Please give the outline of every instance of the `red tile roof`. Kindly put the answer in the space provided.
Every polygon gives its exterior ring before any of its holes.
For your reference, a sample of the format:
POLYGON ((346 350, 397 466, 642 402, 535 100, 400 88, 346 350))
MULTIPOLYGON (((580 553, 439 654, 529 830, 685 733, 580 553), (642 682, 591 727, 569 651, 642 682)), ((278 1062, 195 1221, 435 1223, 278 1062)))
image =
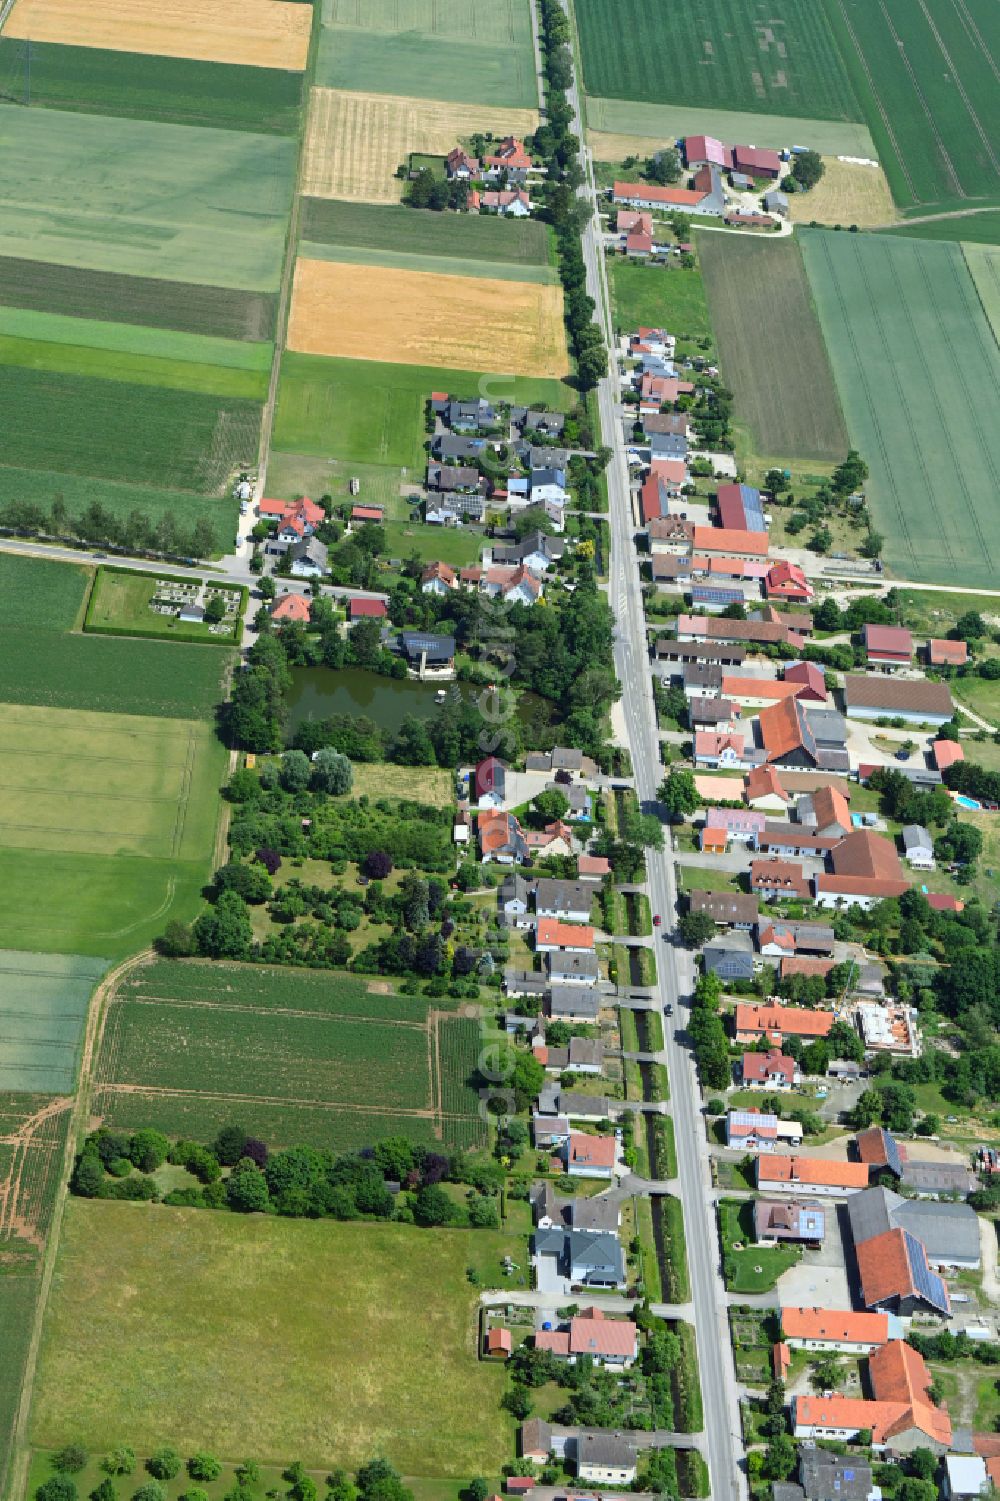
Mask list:
POLYGON ((486 1343, 487 1351, 492 1354, 497 1353, 511 1354, 512 1348, 512 1334, 510 1329, 494 1326, 488 1331, 486 1343))
POLYGON ((770 761, 781 759, 804 746, 799 718, 793 697, 761 709, 759 722, 762 744, 770 761))
POLYGON ((768 534, 728 528, 696 525, 694 531, 694 548, 707 552, 740 553, 748 553, 756 557, 766 558, 769 547, 768 534))
POLYGON ((290 622, 308 623, 310 618, 310 603, 304 596, 294 593, 285 595, 271 607, 271 619, 277 623, 290 622))
POLYGON ((748 802, 767 796, 777 796, 787 803, 791 801, 790 795, 782 787, 777 770, 771 766, 755 767, 749 774, 746 782, 745 795, 748 802))
POLYGON ((960 912, 964 910, 964 901, 953 896, 941 893, 927 893, 927 900, 932 909, 938 911, 960 912))
POLYGON ((868 1187, 868 1168, 864 1164, 801 1156, 771 1154, 757 1161, 757 1183, 803 1184, 826 1187, 859 1189, 868 1187))
POLYGON ((351 598, 349 606, 349 611, 351 619, 362 618, 381 618, 387 616, 387 606, 385 602, 377 599, 359 598, 351 598))
POLYGON ((351 520, 381 522, 384 517, 384 509, 379 506, 373 506, 358 504, 351 509, 351 520))
MULTIPOLYGON (((899 1228, 891 1229, 855 1245, 858 1268, 864 1303, 872 1306, 894 1297, 905 1297, 918 1293, 914 1275, 921 1268, 911 1268, 907 1247, 906 1232, 899 1228)), ((857 1164, 868 1174, 868 1164, 857 1164)))
POLYGON ((928 659, 931 666, 957 666, 964 665, 968 659, 968 647, 966 641, 942 639, 929 639, 928 644, 928 659))
POLYGON ((872 624, 867 624, 863 627, 862 634, 865 646, 869 655, 910 658, 913 652, 913 643, 910 631, 901 627, 872 624))
POLYGON ((776 1074, 781 1075, 790 1085, 793 1080, 796 1067, 795 1060, 783 1054, 780 1050, 775 1048, 765 1053, 745 1052, 742 1059, 742 1076, 745 1082, 766 1083, 770 1077, 776 1074))
POLYGON ((586 1165, 613 1168, 616 1160, 616 1141, 614 1137, 597 1136, 581 1133, 570 1133, 568 1165, 586 1165))
POLYGON ((737 1036, 746 1035, 765 1036, 780 1035, 820 1038, 828 1034, 835 1020, 831 1011, 814 1011, 800 1008, 740 1002, 735 1009, 735 1029, 737 1036))
POLYGON ((614 182, 613 195, 615 202, 629 202, 633 201, 655 203, 680 208, 693 207, 701 202, 705 196, 704 192, 671 187, 652 186, 625 182, 614 182))
POLYGON ((685 158, 688 163, 703 161, 711 162, 719 166, 725 165, 726 159, 725 148, 720 140, 704 135, 694 135, 687 137, 684 141, 684 150, 685 158))
POLYGON ((784 956, 781 961, 781 979, 796 975, 802 975, 808 977, 825 977, 835 965, 835 961, 831 959, 814 958, 795 956, 784 956))
POLYGON ((785 681, 797 682, 802 690, 799 695, 825 701, 827 695, 825 677, 822 667, 813 662, 801 661, 785 668, 784 675, 785 681))
MULTIPOLYGON (((868 1371, 871 1387, 877 1401, 886 1403, 897 1402, 905 1404, 911 1409, 916 1425, 947 1447, 951 1443, 952 1427, 947 1412, 935 1406, 927 1394, 932 1377, 923 1358, 912 1346, 901 1340, 891 1340, 869 1356, 868 1371)), ((898 1432, 910 1424, 903 1421, 891 1428, 890 1432, 898 1432)))
POLYGON ((543 918, 538 919, 536 934, 536 945, 553 945, 565 948, 577 948, 594 949, 594 929, 589 926, 566 923, 554 918, 543 918))
POLYGON ((578 858, 578 873, 581 877, 585 875, 594 876, 602 876, 610 874, 610 859, 606 856, 599 856, 587 854, 581 854, 578 858))
POLYGON ((938 771, 942 771, 957 762, 964 761, 964 750, 960 743, 945 739, 939 739, 932 742, 931 751, 935 767, 938 771))
POLYGON ((818 1308, 784 1307, 781 1311, 782 1333, 785 1339, 833 1340, 845 1343, 882 1345, 888 1340, 888 1316, 880 1313, 857 1313, 818 1308))

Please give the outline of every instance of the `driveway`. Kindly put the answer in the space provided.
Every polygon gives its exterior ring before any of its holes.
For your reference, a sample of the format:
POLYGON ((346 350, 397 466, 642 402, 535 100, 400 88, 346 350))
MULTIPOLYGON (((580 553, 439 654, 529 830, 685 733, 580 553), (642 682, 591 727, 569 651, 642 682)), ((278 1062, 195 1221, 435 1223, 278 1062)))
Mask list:
POLYGON ((826 1217, 826 1234, 823 1246, 818 1251, 806 1251, 801 1261, 778 1280, 778 1291, 782 1305, 802 1307, 822 1307, 848 1310, 852 1307, 839 1214, 836 1204, 824 1202, 826 1217))

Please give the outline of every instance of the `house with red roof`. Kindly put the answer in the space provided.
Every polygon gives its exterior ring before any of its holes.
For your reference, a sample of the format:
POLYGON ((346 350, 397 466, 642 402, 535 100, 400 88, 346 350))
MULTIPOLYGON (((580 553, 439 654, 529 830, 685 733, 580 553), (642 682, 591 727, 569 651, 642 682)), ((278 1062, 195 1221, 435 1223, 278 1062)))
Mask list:
POLYGON ((352 522, 380 524, 384 521, 384 507, 358 504, 352 507, 350 518, 352 522))
POLYGON ((613 200, 616 205, 622 205, 642 210, 666 212, 673 210, 697 212, 698 207, 708 195, 704 191, 615 181, 613 188, 613 200))
POLYGON ((801 661, 784 667, 784 681, 799 684, 799 691, 796 696, 803 700, 825 703, 827 696, 825 675, 822 667, 817 662, 801 661))
POLYGON ((927 662, 932 667, 955 667, 964 666, 968 660, 968 646, 964 640, 932 639, 927 642, 927 662))
POLYGON ((445 160, 446 173, 449 178, 465 181, 478 177, 480 170, 480 162, 460 147, 455 147, 447 156, 445 160))
POLYGON ((779 560, 769 570, 765 579, 765 590, 768 598, 776 598, 797 603, 809 603, 814 595, 814 589, 807 579, 803 569, 797 564, 786 560, 779 560))
POLYGON ((886 1343, 889 1336, 889 1316, 883 1313, 855 1312, 813 1307, 789 1307, 781 1309, 782 1337, 791 1348, 815 1351, 833 1351, 857 1357, 868 1355, 886 1343))
POLYGON ((941 773, 948 767, 964 760, 964 749, 959 742, 946 739, 934 740, 931 746, 931 754, 934 767, 941 773))
POLYGON ((535 951, 539 953, 547 953, 561 951, 572 953, 590 953, 594 951, 595 936, 593 926, 567 923, 555 918, 541 917, 538 921, 536 929, 535 951))
POLYGON ((494 153, 485 157, 483 165, 483 178, 489 180, 501 180, 505 173, 507 182, 522 184, 533 166, 533 160, 526 151, 523 142, 514 136, 507 136, 502 140, 494 153))
POLYGON ((481 211, 498 214, 505 217, 525 218, 530 216, 532 206, 528 193, 522 188, 493 191, 483 191, 481 195, 477 194, 478 206, 481 211))
POLYGON ((753 769, 747 778, 744 795, 749 806, 760 811, 769 812, 785 812, 793 799, 783 786, 776 768, 770 765, 764 765, 753 769))
POLYGON ((913 641, 910 631, 902 627, 871 624, 864 624, 861 634, 868 665, 887 671, 910 665, 913 657, 913 641))
POLYGON ((599 1308, 588 1308, 571 1318, 567 1326, 557 1329, 542 1329, 534 1335, 534 1346, 574 1365, 582 1357, 588 1358, 596 1365, 618 1369, 627 1369, 633 1365, 638 1355, 638 1337, 636 1327, 630 1320, 609 1319, 599 1308))
POLYGON ((481 860, 485 863, 492 861, 507 865, 520 863, 528 857, 528 845, 518 820, 513 814, 494 809, 478 813, 477 829, 481 860))
POLYGON ((868 1358, 868 1384, 872 1400, 842 1396, 837 1393, 827 1396, 802 1395, 791 1398, 793 1433, 797 1439, 850 1440, 869 1430, 873 1449, 907 1454, 918 1448, 929 1448, 934 1454, 945 1454, 951 1446, 953 1433, 948 1411, 935 1405, 930 1395, 931 1374, 922 1356, 906 1342, 895 1338, 876 1348, 868 1358))
POLYGON ((705 165, 726 166, 726 148, 720 140, 703 134, 689 136, 684 139, 683 148, 685 162, 690 169, 696 169, 705 165))
POLYGON ((815 899, 817 904, 828 907, 859 905, 866 910, 879 900, 901 896, 911 885, 904 875, 895 844, 890 840, 867 829, 858 829, 849 833, 828 853, 829 870, 815 876, 815 899))
POLYGON ((780 1048, 774 1047, 765 1052, 744 1052, 741 1063, 741 1075, 743 1086, 748 1089, 787 1091, 797 1086, 801 1079, 799 1068, 794 1058, 784 1055, 780 1048))
MULTIPOLYGON (((827 1036, 835 1019, 831 1011, 757 1003, 739 1002, 735 1009, 734 1020, 735 1038, 738 1044, 747 1045, 766 1038, 772 1046, 779 1046, 785 1037, 798 1037, 804 1040, 816 1040, 827 1036)), ((867 1187, 867 1171, 863 1186, 867 1187)))
POLYGON ((421 591, 426 594, 432 594, 441 596, 449 594, 458 588, 458 578, 454 569, 449 565, 440 561, 436 561, 429 564, 423 571, 420 579, 421 591))
POLYGON ((811 894, 810 881, 800 863, 790 860, 773 858, 751 861, 750 883, 751 890, 769 899, 780 899, 807 900, 811 894))
POLYGON ((262 520, 272 521, 280 523, 295 519, 301 523, 301 531, 295 535, 311 535, 315 529, 326 517, 324 509, 306 497, 296 501, 261 499, 258 505, 258 513, 262 520))
POLYGON ((600 1136, 571 1132, 563 1150, 568 1174, 572 1176, 612 1179, 618 1155, 618 1143, 615 1136, 600 1136))
POLYGON ((349 602, 348 609, 349 623, 365 618, 386 619, 388 614, 388 608, 386 602, 380 599, 360 597, 352 597, 349 602))
MULTIPOLYGON (((755 1164, 755 1183, 762 1191, 794 1189, 795 1193, 846 1198, 868 1188, 868 1168, 864 1164, 798 1155, 771 1153, 757 1158, 755 1164)), ((832 1022, 832 1014, 827 1014, 832 1022)))
POLYGON ((270 616, 273 622, 277 624, 297 623, 308 624, 310 620, 310 602, 303 596, 296 593, 288 593, 271 605, 270 616))
POLYGON ((510 1329, 499 1326, 492 1326, 487 1333, 485 1343, 485 1353, 491 1357, 508 1358, 512 1352, 512 1333, 510 1329))

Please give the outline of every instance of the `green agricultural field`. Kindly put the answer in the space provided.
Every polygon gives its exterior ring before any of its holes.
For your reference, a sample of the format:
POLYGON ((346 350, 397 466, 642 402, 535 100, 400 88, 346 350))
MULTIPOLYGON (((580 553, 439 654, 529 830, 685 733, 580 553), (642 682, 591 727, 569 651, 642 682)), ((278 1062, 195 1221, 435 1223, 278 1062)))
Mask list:
POLYGON ((422 470, 426 461, 425 404, 432 390, 446 390, 458 396, 483 394, 492 399, 521 403, 543 402, 554 408, 569 410, 576 396, 569 386, 558 381, 412 366, 395 366, 374 362, 287 353, 283 356, 273 440, 279 450, 422 470))
POLYGON ((630 151, 650 150, 689 134, 709 134, 728 142, 752 141, 762 148, 778 149, 791 144, 807 144, 824 154, 875 157, 875 148, 866 124, 724 109, 701 109, 672 102, 655 104, 633 99, 587 97, 587 121, 595 154, 602 160, 618 160, 630 151), (616 138, 648 137, 646 144, 615 147, 615 154, 609 157, 605 150, 616 138))
POLYGON ((7 204, 0 231, 0 254, 132 275, 272 292, 278 285, 295 169, 296 142, 280 137, 25 108, 0 103, 0 132, 5 148, 0 159, 0 197, 7 204))
POLYGON ((792 455, 799 459, 842 460, 848 448, 847 432, 797 238, 768 241, 707 232, 698 236, 698 247, 722 374, 733 394, 736 419, 750 428, 756 453, 763 455, 792 455), (771 327, 777 345, 760 330, 771 327), (775 310, 780 306, 780 317, 775 323, 775 310))
MULTIPOLYGON (((102 962, 73 955, 64 957, 0 950, 0 1024, 5 1042, 0 1063, 0 1090, 71 1093, 75 1078, 79 1043, 90 994, 105 967, 102 962)), ((0 750, 0 765, 6 770, 11 763, 5 747, 0 750)), ((5 841, 5 830, 0 823, 0 840, 5 841)), ((0 1118, 0 1125, 7 1134, 7 1123, 0 1118)))
POLYGON ((897 203, 902 208, 933 205, 958 209, 1000 197, 1000 154, 996 141, 997 60, 1000 56, 1000 19, 988 0, 885 0, 876 6, 868 0, 826 0, 813 11, 825 9, 897 203))
POLYGON ((549 230, 536 219, 518 221, 489 216, 443 214, 400 206, 363 204, 306 197, 302 203, 300 230, 303 241, 339 247, 407 253, 424 256, 455 258, 465 262, 546 267, 549 263, 549 230))
MULTIPOLYGON (((65 348, 80 346, 93 351, 136 356, 158 364, 188 364, 198 367, 216 367, 267 376, 274 352, 271 341, 253 342, 122 322, 114 322, 9 306, 0 305, 0 344, 4 363, 33 363, 14 360, 6 353, 9 345, 18 343, 49 344, 65 348)), ((46 368, 60 369, 69 367, 55 363, 46 368)))
MULTIPOLYGON (((34 42, 30 45, 30 104, 51 109, 230 129, 295 135, 299 122, 303 73, 179 58, 34 42)), ((16 103, 27 103, 29 83, 25 42, 0 37, 0 94, 16 103)))
POLYGON ((4 1353, 0 1368, 0 1491, 5 1494, 14 1455, 13 1433, 20 1401, 22 1383, 32 1334, 38 1289, 38 1278, 32 1275, 0 1276, 0 1340, 4 1353))
POLYGON ((402 6, 390 0, 325 0, 315 83, 322 86, 487 105, 538 107, 528 5, 525 0, 476 0, 442 5, 435 0, 406 0, 402 6))
MULTIPOLYGON (((88 347, 82 343, 62 344, 45 339, 0 336, 0 366, 84 378, 92 377, 102 380, 260 402, 266 398, 268 381, 267 372, 197 363, 182 359, 148 357, 141 354, 88 347)), ((102 401, 113 401, 113 392, 105 386, 102 390, 102 401)), ((250 350, 266 350, 268 346, 244 344, 235 347, 250 350)))
POLYGON ((96 1111, 116 1126, 155 1124, 169 1133, 210 1140, 227 1118, 243 1119, 249 1130, 276 1146, 303 1142, 342 1150, 367 1145, 387 1134, 400 1131, 423 1145, 481 1146, 483 1135, 474 1088, 480 1029, 475 1021, 432 1013, 424 999, 372 990, 363 978, 334 972, 321 977, 285 969, 162 963, 128 976, 111 1000, 96 1069, 96 1111))
POLYGON ((229 340, 269 341, 274 333, 276 296, 236 289, 117 274, 0 255, 0 302, 9 307, 96 320, 123 319, 127 324, 177 330, 229 340))
POLYGON ((235 470, 256 460, 262 407, 242 397, 207 394, 64 373, 0 365, 0 407, 5 413, 4 460, 12 466, 83 475, 222 496, 235 470))
POLYGON ((801 235, 804 258, 853 444, 865 456, 872 474, 866 487, 877 528, 885 534, 884 558, 894 572, 905 577, 971 588, 994 586, 1000 566, 1000 542, 995 477, 1000 467, 1000 351, 984 313, 959 245, 876 236, 856 236, 809 230, 801 235))
POLYGON ((172 583, 189 584, 188 580, 116 569, 99 568, 89 600, 84 626, 85 632, 135 636, 227 646, 237 644, 246 591, 241 588, 217 589, 227 607, 228 614, 223 621, 214 625, 208 622, 183 622, 175 615, 163 615, 152 608, 154 601, 163 597, 164 586, 172 583))
POLYGON ((32 1443, 53 1446, 73 1440, 96 1452, 126 1440, 140 1452, 167 1441, 186 1454, 202 1448, 229 1456, 251 1450, 260 1461, 301 1459, 307 1467, 355 1466, 380 1454, 406 1473, 456 1477, 497 1472, 512 1452, 512 1429, 497 1408, 505 1383, 503 1369, 476 1359, 476 1292, 464 1274, 472 1254, 483 1259, 485 1276, 500 1279, 502 1254, 524 1263, 524 1236, 486 1231, 423 1231, 413 1226, 302 1221, 74 1200, 68 1206, 44 1334, 31 1425, 32 1443), (294 1372, 294 1379, 275 1380, 278 1371, 294 1372))
POLYGON ((615 324, 620 331, 631 331, 641 326, 654 327, 665 326, 681 337, 698 339, 710 336, 712 331, 701 270, 697 267, 690 269, 641 265, 616 257, 609 265, 615 324))
POLYGON ((821 6, 807 0, 704 0, 697 8, 663 4, 658 0, 575 0, 586 89, 592 95, 728 109, 758 110, 771 114, 851 121, 860 117, 854 91, 821 6))
POLYGON ((81 622, 90 576, 86 569, 67 564, 0 554, 0 698, 0 702, 182 719, 211 717, 222 696, 222 674, 229 657, 195 646, 91 637, 73 632, 73 626, 81 622))
POLYGON ((514 282, 525 282, 554 286, 558 284, 558 275, 553 267, 475 260, 467 261, 457 256, 451 258, 398 251, 337 246, 303 240, 299 244, 299 254, 310 259, 327 260, 345 264, 372 265, 439 275, 469 276, 514 282))
POLYGON ((1000 248, 985 245, 963 244, 962 249, 966 265, 973 280, 984 313, 999 344, 1000 342, 1000 248))
POLYGON ((956 213, 949 217, 943 216, 931 218, 924 222, 904 222, 883 233, 910 238, 979 243, 995 245, 1000 244, 1000 210, 988 210, 972 214, 956 213))
POLYGON ((68 518, 78 518, 95 502, 124 521, 135 510, 155 520, 170 515, 179 528, 188 532, 202 518, 212 522, 218 545, 228 545, 228 538, 235 532, 239 503, 230 495, 211 499, 189 492, 154 489, 73 475, 0 466, 0 506, 12 501, 32 503, 48 513, 56 501, 63 503, 68 518))

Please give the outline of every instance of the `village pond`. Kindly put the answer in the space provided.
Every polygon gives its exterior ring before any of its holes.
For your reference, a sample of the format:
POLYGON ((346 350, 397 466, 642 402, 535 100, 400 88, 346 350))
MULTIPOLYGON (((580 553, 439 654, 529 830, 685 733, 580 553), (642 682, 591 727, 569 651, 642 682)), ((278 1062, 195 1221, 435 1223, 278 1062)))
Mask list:
MULTIPOLYGON (((304 721, 344 714, 367 717, 389 733, 398 730, 407 716, 431 718, 440 701, 437 696, 443 687, 447 694, 457 693, 476 697, 483 691, 481 687, 467 683, 422 682, 412 679, 391 678, 357 667, 334 669, 319 666, 292 669, 292 688, 287 696, 289 730, 293 732, 304 721)), ((554 721, 552 706, 545 699, 533 694, 518 694, 518 715, 528 745, 554 721)))

